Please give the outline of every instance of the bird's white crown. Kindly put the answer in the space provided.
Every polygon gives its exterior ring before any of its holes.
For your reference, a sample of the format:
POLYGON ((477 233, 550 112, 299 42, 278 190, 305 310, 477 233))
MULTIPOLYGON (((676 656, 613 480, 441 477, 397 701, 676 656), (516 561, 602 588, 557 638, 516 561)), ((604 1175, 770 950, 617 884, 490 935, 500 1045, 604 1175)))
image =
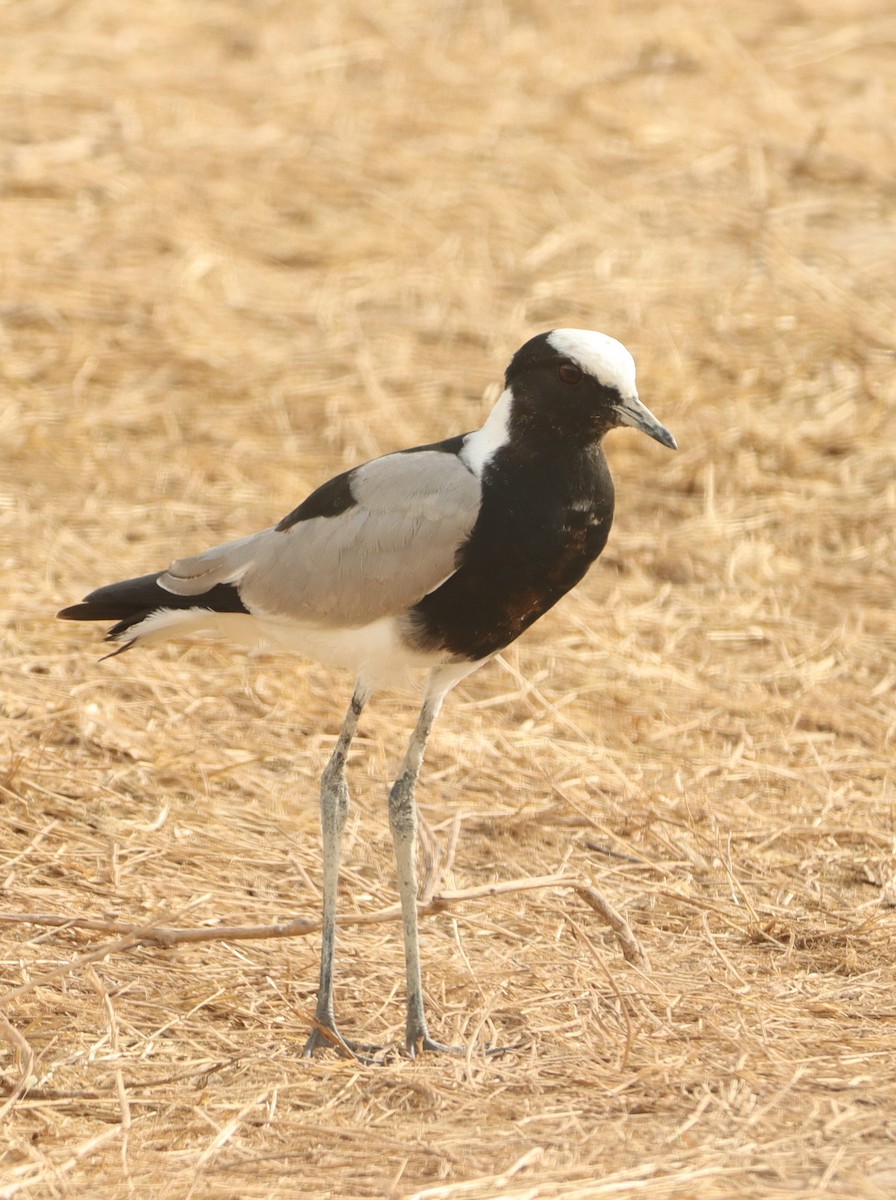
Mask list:
POLYGON ((566 328, 553 330, 548 336, 547 341, 557 352, 573 360, 585 371, 593 376, 604 386, 614 388, 624 397, 636 395, 636 369, 633 357, 623 344, 610 336, 594 331, 566 328))

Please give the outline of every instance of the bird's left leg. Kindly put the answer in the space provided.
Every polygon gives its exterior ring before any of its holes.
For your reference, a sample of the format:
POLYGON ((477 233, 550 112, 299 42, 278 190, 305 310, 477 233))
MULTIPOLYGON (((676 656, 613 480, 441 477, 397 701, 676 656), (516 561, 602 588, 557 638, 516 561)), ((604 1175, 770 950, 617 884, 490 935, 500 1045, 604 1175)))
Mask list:
POLYGON ((448 690, 461 678, 474 668, 475 664, 464 664, 463 668, 449 668, 432 673, 418 720, 410 740, 400 772, 390 792, 389 801, 389 818, 396 859, 402 915, 407 977, 407 1006, 406 1049, 412 1058, 424 1051, 462 1053, 464 1049, 435 1042, 429 1034, 425 1017, 420 964, 417 907, 417 872, 416 851, 417 817, 414 792, 427 741, 448 690))
MULTIPOLYGON (((308 1038, 303 1051, 305 1057, 311 1057, 318 1047, 332 1045, 338 1048, 344 1042, 336 1027, 333 1005, 333 970, 335 946, 337 892, 342 841, 349 803, 349 796, 345 776, 345 764, 352 739, 356 731, 361 713, 370 693, 360 682, 356 687, 333 752, 322 775, 320 799, 323 852, 323 892, 320 978, 315 1016, 316 1026, 308 1038)), ((345 1042, 349 1049, 354 1050, 353 1044, 345 1042)))

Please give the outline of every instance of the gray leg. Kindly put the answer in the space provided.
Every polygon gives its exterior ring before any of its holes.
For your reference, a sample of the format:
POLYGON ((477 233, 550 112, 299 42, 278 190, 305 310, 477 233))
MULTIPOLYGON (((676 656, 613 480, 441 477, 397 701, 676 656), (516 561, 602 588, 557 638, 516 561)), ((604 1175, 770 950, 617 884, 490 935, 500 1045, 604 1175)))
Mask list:
POLYGON ((344 772, 347 755, 363 709, 370 692, 358 683, 332 755, 322 775, 320 799, 323 852, 323 892, 320 979, 315 1017, 317 1023, 334 1036, 331 1041, 317 1027, 313 1030, 304 1047, 304 1057, 311 1057, 318 1046, 337 1045, 343 1040, 336 1027, 333 1008, 333 975, 338 877, 343 834, 348 810, 349 798, 344 772))
POLYGON ((402 767, 389 795, 389 817, 395 852, 402 914, 407 976, 407 1012, 406 1045, 409 1056, 414 1057, 422 1050, 460 1053, 463 1048, 444 1045, 430 1038, 425 1018, 420 964, 417 910, 416 844, 417 820, 414 792, 427 741, 446 694, 452 685, 474 668, 474 664, 465 664, 463 668, 454 667, 439 673, 433 672, 417 724, 411 737, 402 767))

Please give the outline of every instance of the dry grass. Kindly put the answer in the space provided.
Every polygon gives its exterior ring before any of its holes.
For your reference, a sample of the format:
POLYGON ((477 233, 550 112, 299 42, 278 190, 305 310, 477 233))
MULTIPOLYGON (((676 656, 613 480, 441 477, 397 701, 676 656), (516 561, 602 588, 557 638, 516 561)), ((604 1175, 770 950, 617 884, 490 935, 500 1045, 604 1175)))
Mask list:
MULTIPOLYGON (((423 922, 426 979, 435 1034, 475 1045, 467 1061, 397 1059, 380 1068, 299 1057, 315 995, 317 937, 156 947, 121 932, 2 923, 7 1094, 0 1197, 417 1197, 427 1200, 840 1196, 885 1200, 896 1191, 896 1012, 893 741, 896 674, 893 87, 896 20, 884 0, 726 5, 360 2, 25 0, 5 7, 0 50, 3 496, 2 909, 137 926, 272 923, 318 915, 317 778, 348 698, 349 682, 287 658, 250 660, 208 643, 132 654, 97 667, 98 630, 54 625, 52 612, 87 589, 273 521, 338 466, 475 425, 510 352, 530 333, 562 323, 603 328, 628 342, 639 361, 642 395, 682 443, 675 456, 628 432, 610 438, 619 514, 607 554, 585 583, 503 658, 453 694, 435 736, 420 794, 432 842, 429 885, 443 891, 550 874, 596 885, 636 928, 653 970, 626 965, 610 932, 568 886, 456 902, 423 922), (486 1042, 520 1045, 503 1059, 477 1053, 486 1042)), ((355 800, 342 903, 348 917, 388 908, 395 900, 383 793, 413 719, 406 697, 385 697, 369 712, 352 762, 355 800)), ((381 1040, 401 1035, 400 945, 394 923, 347 926, 340 943, 338 1000, 346 1032, 381 1040)))

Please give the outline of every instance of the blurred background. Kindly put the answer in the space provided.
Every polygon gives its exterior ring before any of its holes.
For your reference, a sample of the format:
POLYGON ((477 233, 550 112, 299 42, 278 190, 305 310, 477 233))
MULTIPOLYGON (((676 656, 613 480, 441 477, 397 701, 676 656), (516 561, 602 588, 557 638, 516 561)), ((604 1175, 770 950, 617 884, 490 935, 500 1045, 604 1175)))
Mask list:
MULTIPOLYGON (((427 834, 426 886, 439 890, 564 871, 597 883, 634 924, 654 970, 635 972, 588 909, 562 888, 474 902, 423 923, 434 1035, 523 1047, 503 1060, 396 1062, 377 1072, 299 1058, 316 989, 316 939, 136 951, 81 963, 105 934, 2 922, 10 1090, 33 1052, 30 1095, 16 1104, 1 1194, 212 1196, 588 1197, 650 1186, 652 1196, 891 1195, 896 1175, 892 1030, 896 484, 894 14, 878 0, 637 3, 160 0, 137 8, 105 0, 18 0, 0 18, 0 559, 3 571, 0 749, 3 910, 145 924, 266 923, 318 912, 317 790, 352 684, 301 660, 256 658, 205 641, 135 653, 97 667, 102 630, 53 624, 54 611, 95 587, 275 522, 323 479, 370 456, 477 427, 514 349, 534 333, 560 325, 600 329, 624 341, 638 360, 640 395, 682 445, 674 455, 628 430, 607 438, 618 512, 608 551, 583 583, 515 646, 453 693, 433 740, 419 795, 427 834)), ((389 906, 395 897, 384 797, 413 721, 413 697, 386 695, 366 715, 352 763, 355 803, 341 905, 354 914, 389 906)), ((401 1037, 401 951, 395 925, 347 929, 340 939, 337 998, 346 1034, 376 1040, 401 1037)))

